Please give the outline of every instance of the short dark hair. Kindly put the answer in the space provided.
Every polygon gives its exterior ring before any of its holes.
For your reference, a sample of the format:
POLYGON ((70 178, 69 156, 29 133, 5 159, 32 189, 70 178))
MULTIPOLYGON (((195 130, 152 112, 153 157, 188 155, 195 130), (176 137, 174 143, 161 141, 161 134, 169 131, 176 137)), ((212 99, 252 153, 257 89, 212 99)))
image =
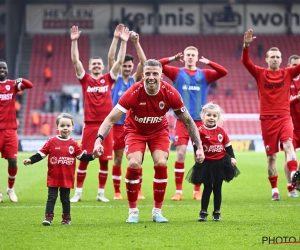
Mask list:
POLYGON ((161 69, 162 67, 162 66, 160 62, 154 59, 149 59, 144 63, 144 67, 149 66, 154 66, 152 67, 159 66, 161 69))
POLYGON ((103 59, 99 56, 94 56, 90 58, 89 61, 89 65, 91 62, 91 60, 96 59, 101 59, 103 63, 103 59))
POLYGON ((296 55, 291 55, 293 56, 290 56, 288 60, 288 64, 291 64, 291 61, 294 60, 300 59, 300 56, 296 55))
POLYGON ((126 54, 124 60, 124 62, 130 61, 134 62, 134 57, 130 54, 126 54))
POLYGON ((273 51, 279 51, 281 54, 281 51, 276 47, 271 47, 267 52, 266 54, 266 58, 268 58, 268 52, 273 51))

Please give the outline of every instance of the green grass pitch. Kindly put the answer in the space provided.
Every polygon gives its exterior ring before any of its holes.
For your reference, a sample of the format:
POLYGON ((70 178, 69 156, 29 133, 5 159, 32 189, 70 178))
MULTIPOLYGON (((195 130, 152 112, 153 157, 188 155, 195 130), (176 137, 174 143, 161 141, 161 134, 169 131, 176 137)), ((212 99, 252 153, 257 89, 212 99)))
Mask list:
MULTIPOLYGON (((44 214, 47 195, 46 181, 47 159, 26 167, 22 163, 23 159, 29 157, 33 153, 20 153, 18 161, 19 170, 16 181, 15 190, 19 199, 19 203, 11 203, 5 193, 7 184, 7 162, 1 158, 0 179, 0 184, 5 202, 0 203, 0 249, 132 249, 162 250, 180 249, 299 249, 300 244, 268 244, 273 242, 290 241, 300 241, 300 221, 299 217, 300 205, 300 199, 288 198, 283 168, 284 153, 279 153, 277 158, 278 164, 279 179, 278 183, 281 196, 281 201, 271 201, 271 188, 267 178, 266 163, 266 157, 264 153, 247 152, 236 152, 238 167, 242 174, 230 183, 223 183, 223 200, 221 208, 222 222, 214 222, 211 218, 213 207, 213 201, 211 196, 208 221, 201 223, 197 222, 201 202, 192 199, 193 186, 184 180, 183 193, 184 200, 179 202, 170 201, 175 189, 174 184, 174 169, 175 153, 171 152, 168 163, 169 179, 163 209, 163 215, 169 219, 169 223, 163 224, 151 222, 151 212, 153 204, 152 186, 153 176, 153 164, 149 153, 146 153, 143 168, 143 183, 142 190, 147 200, 137 202, 140 212, 138 224, 125 224, 128 214, 124 180, 122 179, 122 193, 124 200, 120 201, 113 201, 113 189, 111 177, 111 162, 110 166, 110 174, 107 182, 106 195, 111 201, 107 204, 96 201, 98 177, 98 166, 97 161, 90 163, 83 191, 83 201, 75 204, 71 203, 72 226, 61 226, 61 204, 58 197, 55 209, 55 215, 53 225, 47 228, 41 224, 44 214)), ((193 154, 189 152, 185 163, 187 172, 193 163, 193 154)), ((126 160, 123 161, 123 177, 126 170, 126 160)), ((72 189, 71 196, 75 193, 72 189)))

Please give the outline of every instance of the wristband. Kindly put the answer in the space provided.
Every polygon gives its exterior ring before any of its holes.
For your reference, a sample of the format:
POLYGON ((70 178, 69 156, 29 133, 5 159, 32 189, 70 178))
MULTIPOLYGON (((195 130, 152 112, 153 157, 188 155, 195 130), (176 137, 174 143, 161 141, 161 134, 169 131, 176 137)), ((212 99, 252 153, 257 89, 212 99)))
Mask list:
POLYGON ((102 142, 104 139, 104 137, 100 134, 99 133, 96 137, 96 141, 99 137, 100 138, 102 142))

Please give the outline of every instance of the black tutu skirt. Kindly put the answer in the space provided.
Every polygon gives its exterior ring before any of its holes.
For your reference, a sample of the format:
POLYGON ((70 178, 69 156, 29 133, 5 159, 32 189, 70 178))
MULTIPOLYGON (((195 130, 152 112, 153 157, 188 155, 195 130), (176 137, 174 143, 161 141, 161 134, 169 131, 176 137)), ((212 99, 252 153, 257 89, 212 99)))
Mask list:
POLYGON ((229 182, 240 174, 240 172, 236 166, 233 167, 231 164, 231 159, 230 155, 226 154, 224 158, 219 160, 204 160, 203 163, 195 163, 195 165, 191 168, 186 176, 186 180, 193 184, 212 183, 214 183, 224 181, 229 182))

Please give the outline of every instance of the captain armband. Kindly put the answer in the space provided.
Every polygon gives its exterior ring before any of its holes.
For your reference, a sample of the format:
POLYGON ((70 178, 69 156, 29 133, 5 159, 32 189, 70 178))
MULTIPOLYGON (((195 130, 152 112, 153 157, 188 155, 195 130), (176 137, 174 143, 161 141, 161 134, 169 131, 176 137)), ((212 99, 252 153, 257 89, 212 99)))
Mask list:
POLYGON ((182 108, 175 111, 173 112, 177 115, 183 114, 186 110, 187 110, 185 106, 183 107, 182 108))

